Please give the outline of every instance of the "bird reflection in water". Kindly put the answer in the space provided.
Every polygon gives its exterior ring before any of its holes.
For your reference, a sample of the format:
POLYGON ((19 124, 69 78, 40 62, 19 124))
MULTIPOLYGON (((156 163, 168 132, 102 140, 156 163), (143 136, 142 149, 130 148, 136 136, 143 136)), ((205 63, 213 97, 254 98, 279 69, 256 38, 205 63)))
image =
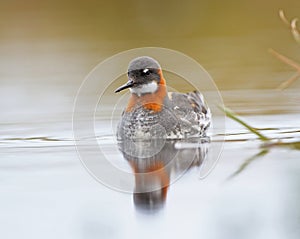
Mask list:
POLYGON ((210 139, 208 137, 199 139, 177 140, 152 139, 151 141, 138 141, 128 140, 119 142, 119 148, 122 153, 124 158, 128 161, 135 175, 135 185, 133 197, 134 203, 137 209, 147 212, 155 212, 162 208, 165 204, 167 196, 168 188, 171 182, 177 179, 187 170, 193 167, 200 167, 206 157, 208 150, 210 139))

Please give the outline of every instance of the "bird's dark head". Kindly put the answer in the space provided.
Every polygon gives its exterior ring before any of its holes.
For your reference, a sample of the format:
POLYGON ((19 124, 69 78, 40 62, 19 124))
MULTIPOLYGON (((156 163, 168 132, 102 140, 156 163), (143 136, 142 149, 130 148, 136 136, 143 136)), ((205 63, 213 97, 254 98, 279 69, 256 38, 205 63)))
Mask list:
POLYGON ((142 56, 134 59, 129 63, 128 72, 128 82, 124 85, 116 89, 115 93, 119 92, 125 89, 130 88, 131 93, 139 95, 156 92, 158 88, 158 85, 162 83, 162 75, 161 68, 158 62, 154 59, 150 57, 146 56, 142 56))

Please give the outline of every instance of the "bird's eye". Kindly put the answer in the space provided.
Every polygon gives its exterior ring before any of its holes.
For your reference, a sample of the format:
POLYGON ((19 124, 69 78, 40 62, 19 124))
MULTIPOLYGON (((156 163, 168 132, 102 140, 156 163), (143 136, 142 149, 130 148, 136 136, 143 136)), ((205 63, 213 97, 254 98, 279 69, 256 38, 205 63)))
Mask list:
POLYGON ((150 74, 150 70, 147 68, 146 68, 142 71, 143 75, 149 75, 150 74))

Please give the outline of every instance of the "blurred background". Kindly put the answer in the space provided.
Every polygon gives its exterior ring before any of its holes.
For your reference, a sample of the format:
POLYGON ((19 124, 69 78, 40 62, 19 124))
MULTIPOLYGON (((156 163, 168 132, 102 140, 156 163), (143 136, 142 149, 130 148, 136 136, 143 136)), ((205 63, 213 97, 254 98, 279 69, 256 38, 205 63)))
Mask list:
MULTIPOLYGON (((300 2, 296 0, 248 1, 229 0, 225 2, 217 1, 194 1, 188 0, 183 3, 178 1, 99 1, 95 0, 81 1, 69 1, 1 0, 0 5, 0 78, 2 99, 0 106, 12 108, 32 110, 33 104, 41 110, 63 101, 65 95, 74 96, 82 81, 89 71, 101 61, 116 53, 133 48, 151 46, 170 48, 185 53, 198 61, 211 74, 220 90, 245 89, 273 89, 285 79, 291 76, 293 69, 273 58, 267 51, 271 47, 299 61, 299 47, 292 38, 290 32, 278 17, 278 9, 284 9, 287 16, 292 17, 299 16, 300 2)), ((294 87, 299 87, 299 83, 295 83, 294 87)))
MULTIPOLYGON (((247 131, 235 123, 227 122, 228 138, 219 165, 205 181, 198 180, 196 170, 170 188, 165 208, 153 216, 136 213, 131 196, 107 188, 93 180, 80 164, 73 145, 71 119, 75 95, 84 78, 99 62, 119 52, 133 48, 151 46, 168 48, 182 52, 197 60, 212 76, 221 92, 226 105, 245 115, 252 124, 263 129, 273 137, 299 138, 299 126, 300 100, 299 91, 300 81, 296 81, 289 89, 281 92, 273 90, 282 82, 294 74, 294 69, 274 58, 267 50, 272 48, 300 63, 299 47, 278 15, 279 9, 283 9, 288 18, 300 17, 300 0, 229 0, 225 1, 209 0, 164 1, 158 0, 147 1, 141 0, 114 1, 92 0, 83 1, 59 0, 0 0, 0 133, 0 238, 142 238, 153 238, 158 233, 161 237, 217 238, 300 238, 299 206, 299 151, 277 148, 235 180, 227 182, 227 177, 237 170, 245 161, 257 153, 259 145, 247 131)), ((103 122, 103 128, 109 129, 107 122, 103 122)))

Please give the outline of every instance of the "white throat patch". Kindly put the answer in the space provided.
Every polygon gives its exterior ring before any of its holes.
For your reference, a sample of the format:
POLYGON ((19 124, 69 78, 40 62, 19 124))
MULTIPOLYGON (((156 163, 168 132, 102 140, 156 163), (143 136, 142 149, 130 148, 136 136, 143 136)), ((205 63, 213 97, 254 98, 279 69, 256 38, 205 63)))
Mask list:
POLYGON ((158 85, 156 81, 152 81, 152 82, 145 84, 143 84, 137 87, 131 88, 130 87, 130 92, 133 93, 137 94, 139 97, 143 94, 149 93, 153 93, 157 91, 158 87, 158 85))

